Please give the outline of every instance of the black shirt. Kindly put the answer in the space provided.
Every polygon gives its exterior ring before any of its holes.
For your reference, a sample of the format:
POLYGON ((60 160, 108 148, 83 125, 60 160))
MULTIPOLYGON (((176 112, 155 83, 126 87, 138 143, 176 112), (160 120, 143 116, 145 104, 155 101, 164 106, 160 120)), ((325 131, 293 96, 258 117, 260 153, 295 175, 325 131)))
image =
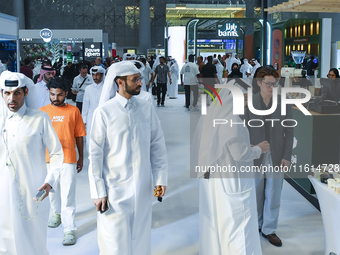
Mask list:
MULTIPOLYGON (((267 115, 263 116, 265 131, 265 139, 270 145, 270 130, 272 123, 272 121, 266 121, 266 119, 271 119, 271 115, 267 115)), ((271 108, 272 106, 272 97, 268 105, 268 108, 264 102, 262 97, 260 93, 261 103, 262 110, 267 110, 271 108)))
POLYGON ((205 78, 214 78, 217 73, 216 67, 215 65, 211 63, 209 63, 205 64, 202 68, 202 72, 201 73, 204 79, 205 78))
POLYGON ((318 64, 313 62, 313 60, 310 60, 307 64, 307 75, 314 75, 314 73, 313 69, 316 69, 318 66, 318 64))

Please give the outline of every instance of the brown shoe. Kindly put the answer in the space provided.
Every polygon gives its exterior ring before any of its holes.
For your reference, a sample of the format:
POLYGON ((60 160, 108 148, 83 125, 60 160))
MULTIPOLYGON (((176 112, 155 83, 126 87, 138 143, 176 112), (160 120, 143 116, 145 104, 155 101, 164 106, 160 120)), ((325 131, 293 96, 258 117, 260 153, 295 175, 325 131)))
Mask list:
POLYGON ((272 234, 266 235, 262 233, 262 236, 268 239, 270 243, 274 245, 275 246, 280 247, 282 246, 282 242, 278 236, 276 234, 272 234))

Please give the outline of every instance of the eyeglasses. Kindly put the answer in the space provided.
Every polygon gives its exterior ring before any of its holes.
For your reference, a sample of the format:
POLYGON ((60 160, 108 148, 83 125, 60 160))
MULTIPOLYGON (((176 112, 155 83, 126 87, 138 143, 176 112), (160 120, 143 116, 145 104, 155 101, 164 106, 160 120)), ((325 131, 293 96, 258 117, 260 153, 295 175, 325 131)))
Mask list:
POLYGON ((279 85, 279 83, 277 82, 273 83, 267 82, 262 81, 262 83, 264 83, 269 89, 272 85, 274 87, 278 87, 279 85))
POLYGON ((138 83, 139 81, 143 81, 141 80, 145 77, 141 76, 140 77, 136 77, 130 81, 133 81, 131 82, 138 83))

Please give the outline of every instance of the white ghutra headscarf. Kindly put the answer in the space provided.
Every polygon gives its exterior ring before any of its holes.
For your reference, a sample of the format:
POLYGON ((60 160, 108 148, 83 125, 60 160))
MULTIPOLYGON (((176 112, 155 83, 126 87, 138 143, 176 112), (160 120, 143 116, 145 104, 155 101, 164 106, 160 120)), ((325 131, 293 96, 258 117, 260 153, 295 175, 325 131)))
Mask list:
POLYGON ((99 102, 99 106, 103 105, 105 102, 113 98, 118 90, 118 86, 116 82, 115 81, 116 77, 132 75, 134 74, 141 73, 139 69, 135 66, 133 61, 123 61, 121 62, 112 64, 109 68, 107 75, 104 82, 103 88, 99 102))

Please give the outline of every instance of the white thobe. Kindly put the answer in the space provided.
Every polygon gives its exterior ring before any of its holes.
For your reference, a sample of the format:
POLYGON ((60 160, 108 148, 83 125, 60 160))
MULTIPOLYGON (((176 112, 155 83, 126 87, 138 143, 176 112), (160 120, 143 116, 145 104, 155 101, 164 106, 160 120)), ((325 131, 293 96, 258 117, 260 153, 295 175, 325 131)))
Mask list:
POLYGON ((98 237, 98 242, 101 254, 120 255, 151 255, 151 222, 153 191, 152 179, 155 185, 167 185, 167 158, 163 132, 154 108, 146 101, 133 96, 129 101, 117 93, 115 97, 96 109, 93 119, 90 143, 90 152, 89 177, 91 197, 96 198, 108 197, 111 209, 104 214, 97 213, 98 237))
POLYGON ((156 107, 155 101, 151 93, 144 91, 141 90, 139 95, 136 96, 134 96, 139 98, 145 100, 151 104, 152 106, 156 107))
POLYGON ((151 68, 149 67, 151 66, 146 65, 144 70, 142 74, 143 78, 142 81, 142 85, 141 89, 144 91, 147 91, 146 87, 149 82, 151 77, 150 76, 152 72, 151 68))
POLYGON ((37 109, 39 109, 42 107, 47 105, 51 103, 49 95, 49 91, 44 80, 42 80, 35 85, 36 91, 37 109))
MULTIPOLYGON (((210 175, 210 179, 200 179, 200 202, 199 206, 200 228, 200 255, 216 254, 223 255, 262 255, 260 243, 259 234, 257 230, 258 225, 257 220, 256 203, 255 182, 250 173, 240 174, 220 174, 216 173, 210 175)), ((242 170, 242 167, 253 166, 253 160, 261 156, 261 149, 257 146, 251 148, 249 142, 249 134, 247 128, 241 128, 237 139, 232 139, 225 146, 224 154, 212 165, 227 166, 235 166, 238 170, 242 170)))
POLYGON ((223 69, 224 69, 222 65, 221 64, 217 64, 215 65, 216 67, 217 72, 217 76, 220 80, 223 76, 223 69))
POLYGON ((255 73, 258 68, 262 66, 258 63, 256 63, 255 66, 252 67, 251 76, 250 74, 249 78, 254 78, 255 73))
POLYGON ((248 78, 248 77, 247 73, 251 74, 252 70, 252 66, 247 62, 243 62, 245 63, 241 66, 240 71, 242 74, 242 78, 248 78))
POLYGON ((91 128, 94 110, 98 107, 100 98, 102 91, 104 82, 102 81, 101 83, 97 84, 93 82, 92 85, 86 87, 83 99, 82 116, 84 123, 86 123, 86 134, 87 132, 86 140, 87 148, 89 152, 89 143, 91 128))
POLYGON ((170 86, 169 95, 170 98, 177 98, 178 94, 178 71, 177 69, 173 64, 170 68, 170 72, 172 83, 170 86))
POLYGON ((38 204, 39 211, 36 217, 32 220, 27 220, 22 217, 33 218, 37 210, 36 203, 33 199, 38 192, 38 188, 44 183, 49 183, 52 187, 56 186, 59 174, 63 161, 63 150, 49 118, 47 114, 43 112, 29 108, 23 105, 18 112, 14 113, 8 111, 8 118, 0 118, 0 122, 2 137, 0 143, 0 163, 1 167, 0 190, 1 194, 0 205, 0 255, 47 255, 48 253, 46 246, 47 225, 50 207, 49 199, 45 199, 38 204), (47 146, 51 159, 51 170, 47 173, 45 154, 47 146), (21 201, 20 192, 16 180, 20 185, 23 201, 21 201), (8 147, 7 151, 4 140, 8 147))

